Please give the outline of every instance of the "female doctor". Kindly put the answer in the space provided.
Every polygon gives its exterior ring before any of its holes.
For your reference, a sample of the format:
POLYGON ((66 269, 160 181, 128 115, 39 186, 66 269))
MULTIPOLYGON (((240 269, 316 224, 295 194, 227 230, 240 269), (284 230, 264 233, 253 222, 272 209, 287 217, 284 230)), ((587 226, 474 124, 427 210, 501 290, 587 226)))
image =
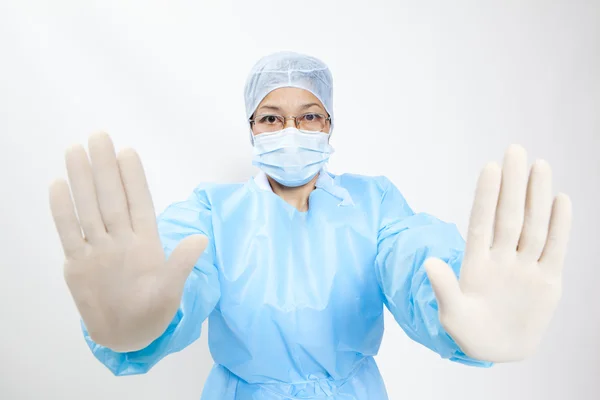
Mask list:
POLYGON ((107 134, 90 136, 88 152, 77 144, 66 151, 68 181, 58 179, 50 187, 51 209, 65 254, 64 276, 82 319, 83 334, 93 354, 116 375, 143 374, 168 354, 184 349, 199 337, 203 321, 208 318, 210 350, 215 362, 201 395, 203 400, 387 399, 385 387, 373 357, 377 354, 383 334, 383 305, 387 307, 408 336, 451 361, 481 367, 524 359, 536 351, 561 296, 561 275, 571 223, 571 204, 566 195, 552 196, 550 167, 540 160, 528 171, 525 151, 516 145, 508 148, 502 167, 492 162, 482 170, 477 186, 466 243, 454 226, 422 213, 414 213, 398 189, 387 178, 328 173, 326 164, 333 150, 328 141, 333 128, 332 77, 326 65, 316 58, 284 51, 260 59, 251 72, 245 88, 245 101, 254 153, 254 162, 263 172, 244 184, 199 184, 187 200, 171 204, 157 219, 141 162, 133 149, 116 152, 107 134))

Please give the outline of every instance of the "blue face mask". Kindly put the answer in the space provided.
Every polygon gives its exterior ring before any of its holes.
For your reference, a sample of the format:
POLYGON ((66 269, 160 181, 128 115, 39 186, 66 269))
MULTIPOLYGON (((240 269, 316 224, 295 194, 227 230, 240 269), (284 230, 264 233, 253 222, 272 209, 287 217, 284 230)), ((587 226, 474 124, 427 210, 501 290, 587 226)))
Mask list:
POLYGON ((327 162, 334 150, 329 144, 329 134, 320 132, 301 131, 295 128, 287 128, 281 131, 259 134, 254 137, 254 151, 253 164, 259 168, 276 181, 284 186, 293 187, 302 186, 314 178, 327 162))

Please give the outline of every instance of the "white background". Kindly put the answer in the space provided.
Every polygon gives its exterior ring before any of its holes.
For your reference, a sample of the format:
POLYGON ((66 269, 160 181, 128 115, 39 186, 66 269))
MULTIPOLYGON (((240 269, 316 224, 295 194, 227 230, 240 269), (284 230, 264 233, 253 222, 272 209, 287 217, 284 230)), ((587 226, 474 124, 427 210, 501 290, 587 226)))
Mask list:
POLYGON ((525 362, 482 370, 455 365, 410 341, 387 315, 386 334, 378 360, 391 399, 500 400, 600 399, 600 261, 600 187, 600 1, 380 1, 357 2, 307 1, 43 1, 1 0, 0 7, 0 167, 1 196, 0 255, 0 399, 18 399, 198 399, 211 363, 205 336, 183 352, 167 357, 147 375, 116 379, 92 356, 80 334, 78 316, 62 278, 62 253, 47 204, 47 184, 64 175, 63 152, 73 142, 85 143, 89 134, 103 129, 111 134, 118 147, 131 146, 139 150, 146 167, 157 210, 184 198, 200 181, 244 181, 254 173, 243 106, 243 83, 252 64, 261 56, 277 50, 296 50, 322 58, 332 69, 335 81, 335 130, 331 141, 337 151, 330 164, 331 171, 389 176, 416 209, 456 223, 464 234, 478 171, 488 160, 500 160, 509 143, 523 143, 532 158, 544 157, 553 165, 556 189, 572 195, 575 222, 566 268, 564 299, 538 355, 525 362))

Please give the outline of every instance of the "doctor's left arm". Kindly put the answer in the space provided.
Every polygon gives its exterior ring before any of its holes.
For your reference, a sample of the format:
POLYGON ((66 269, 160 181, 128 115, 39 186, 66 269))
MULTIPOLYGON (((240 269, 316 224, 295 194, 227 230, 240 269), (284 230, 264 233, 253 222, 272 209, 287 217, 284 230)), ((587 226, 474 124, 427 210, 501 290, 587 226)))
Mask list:
POLYGON ((444 329, 438 317, 438 304, 424 267, 425 260, 430 257, 437 257, 448 263, 458 277, 463 258, 465 243, 455 225, 446 223, 426 214, 415 214, 397 188, 386 178, 382 178, 381 184, 383 192, 380 208, 380 215, 376 264, 377 277, 385 304, 406 334, 412 339, 437 353, 443 358, 463 364, 487 368, 493 364, 468 357, 444 329))
POLYGON ((220 290, 217 270, 214 260, 214 244, 212 228, 210 204, 203 190, 197 189, 188 200, 170 205, 157 219, 160 238, 167 258, 180 241, 189 235, 202 234, 209 238, 208 246, 194 267, 186 281, 179 309, 164 333, 145 348, 137 351, 120 353, 99 345, 92 341, 83 322, 81 324, 85 339, 94 356, 115 375, 120 376, 146 373, 157 363, 169 354, 180 351, 192 343, 200 337, 202 324, 213 310, 220 298, 220 290))

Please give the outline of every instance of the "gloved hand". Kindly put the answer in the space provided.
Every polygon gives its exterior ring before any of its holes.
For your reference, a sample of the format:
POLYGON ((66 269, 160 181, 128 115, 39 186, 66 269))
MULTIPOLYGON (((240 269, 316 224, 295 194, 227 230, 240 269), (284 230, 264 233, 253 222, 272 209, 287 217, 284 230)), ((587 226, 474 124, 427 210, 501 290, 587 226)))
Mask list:
POLYGON ((141 161, 133 150, 124 150, 116 157, 112 141, 107 134, 96 134, 89 138, 90 163, 83 146, 74 146, 66 152, 66 162, 73 200, 70 195, 68 182, 59 179, 50 186, 50 206, 65 255, 64 274, 66 282, 92 340, 115 351, 134 351, 145 347, 165 331, 178 309, 187 277, 207 245, 207 238, 199 234, 182 240, 167 261, 159 238, 155 213, 141 161))
POLYGON ((527 183, 527 158, 524 149, 518 146, 511 146, 505 156, 503 169, 493 163, 486 166, 481 173, 471 215, 464 258, 458 281, 450 267, 441 260, 433 258, 426 261, 425 267, 439 304, 439 317, 443 327, 468 356, 484 361, 505 362, 522 360, 535 352, 550 322, 561 296, 561 276, 571 224, 571 203, 567 195, 561 194, 552 201, 551 170, 547 162, 539 161, 533 165, 527 183))

